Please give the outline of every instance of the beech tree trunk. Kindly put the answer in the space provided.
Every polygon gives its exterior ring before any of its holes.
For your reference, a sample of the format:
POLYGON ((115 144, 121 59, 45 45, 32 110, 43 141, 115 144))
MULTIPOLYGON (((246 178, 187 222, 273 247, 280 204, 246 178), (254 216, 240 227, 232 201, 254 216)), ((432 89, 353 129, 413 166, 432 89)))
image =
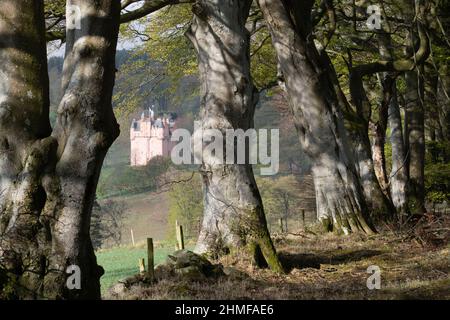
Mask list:
POLYGON ((380 105, 379 120, 373 126, 373 132, 374 134, 372 146, 372 155, 374 167, 375 174, 379 182, 381 188, 383 192, 388 196, 389 184, 387 176, 386 164, 385 151, 386 131, 387 125, 387 115, 388 107, 380 105))
POLYGON ((438 77, 437 98, 439 109, 439 119, 440 133, 438 137, 440 142, 447 143, 447 147, 445 148, 443 158, 444 162, 450 161, 450 100, 450 67, 446 65, 440 67, 438 77))
MULTIPOLYGON (((246 129, 253 128, 253 117, 258 95, 253 85, 250 73, 250 63, 249 50, 250 36, 245 26, 251 4, 251 0, 237 1, 201 0, 193 5, 194 19, 187 35, 197 51, 201 84, 201 115, 202 129, 216 129, 220 131, 225 140, 226 129, 246 129)), ((277 256, 268 231, 261 198, 254 177, 251 164, 225 164, 225 151, 221 160, 203 153, 201 172, 203 179, 204 203, 204 217, 195 252, 215 254, 228 251, 233 248, 248 247, 257 264, 261 266, 266 262, 275 272, 283 270, 277 256)), ((234 148, 238 147, 234 142, 234 148)))
POLYGON ((328 227, 332 225, 336 230, 346 233, 358 231, 373 233, 373 229, 368 222, 367 207, 362 188, 355 170, 355 166, 350 150, 347 134, 343 125, 343 119, 333 87, 326 73, 326 69, 320 64, 318 54, 313 43, 306 41, 310 35, 309 25, 311 8, 306 3, 293 1, 257 0, 272 36, 272 40, 279 60, 294 117, 294 122, 299 133, 301 145, 313 162, 312 169, 316 191, 317 210, 318 218, 328 227))
POLYGON ((40 182, 41 176, 56 145, 55 141, 49 137, 51 131, 48 115, 49 106, 46 46, 44 34, 43 1, 25 0, 3 1, 0 7, 0 158, 0 271, 3 275, 0 279, 0 292, 8 290, 10 286, 20 287, 30 285, 32 290, 37 290, 39 280, 44 275, 45 261, 38 235, 46 242, 45 224, 41 222, 41 214, 46 195, 40 182), (8 281, 10 275, 18 277, 8 281))
POLYGON ((371 144, 367 133, 368 131, 365 120, 359 119, 359 124, 358 128, 350 129, 350 137, 352 141, 354 158, 356 162, 356 168, 363 188, 364 194, 368 207, 370 215, 373 221, 384 221, 392 216, 395 210, 392 204, 383 191, 376 174, 376 168, 371 150, 371 144))
MULTIPOLYGON (((408 212, 407 193, 407 186, 408 180, 406 166, 406 158, 402 127, 402 121, 398 101, 396 74, 385 72, 382 75, 381 86, 383 90, 383 95, 381 104, 379 110, 379 125, 377 126, 375 143, 374 160, 376 157, 379 169, 377 175, 383 185, 390 186, 383 189, 389 192, 392 203, 395 208, 398 215, 403 216, 408 212), (384 146, 387 125, 389 125, 391 132, 390 138, 392 150, 392 166, 389 178, 386 171, 386 161, 384 151, 384 146)), ((392 40, 389 31, 385 33, 383 32, 378 34, 378 38, 379 52, 382 58, 387 61, 394 61, 394 57, 392 49, 392 40)))
MULTIPOLYGON (((352 98, 356 109, 356 113, 353 119, 347 119, 350 136, 353 148, 353 153, 356 163, 356 168, 359 175, 370 214, 373 221, 379 221, 391 218, 395 210, 390 200, 383 191, 382 185, 377 174, 377 163, 381 164, 384 151, 380 154, 372 152, 372 148, 368 133, 369 131, 369 122, 371 111, 371 106, 367 97, 363 86, 362 75, 352 70, 350 78, 350 88, 352 98), (378 163, 375 159, 379 160, 378 163)), ((384 142, 382 145, 377 147, 384 147, 384 142)))
POLYGON ((50 131, 48 108, 48 84, 43 6, 43 0, 14 0, 0 6, 0 52, 2 63, 0 67, 4 79, 0 79, 1 115, 0 135, 1 143, 0 177, 2 194, 0 202, 0 269, 5 274, 0 279, 0 288, 7 288, 9 296, 18 298, 75 299, 100 298, 99 279, 104 270, 97 265, 89 234, 91 212, 98 178, 104 157, 109 147, 118 135, 119 130, 112 111, 111 100, 115 74, 115 51, 118 33, 120 2, 111 0, 69 0, 67 4, 79 6, 81 14, 81 28, 67 30, 66 54, 63 73, 63 86, 64 94, 58 109, 57 121, 54 130, 50 131), (81 289, 71 289, 65 284, 69 275, 65 272, 69 266, 77 266, 81 273, 81 289))
MULTIPOLYGON (((355 110, 354 119, 346 119, 347 121, 351 139, 354 148, 353 152, 356 160, 358 173, 360 177, 364 192, 371 216, 374 221, 385 221, 393 216, 395 209, 388 196, 386 190, 387 185, 384 180, 383 174, 384 151, 385 119, 387 115, 380 111, 380 121, 375 125, 377 128, 373 146, 369 137, 370 122, 372 111, 372 107, 366 93, 364 86, 363 77, 365 74, 365 65, 360 65, 350 68, 349 86, 351 96, 355 110)), ((380 108, 388 108, 384 103, 380 108)))
POLYGON ((383 191, 383 193, 388 194, 389 184, 387 176, 386 163, 384 148, 385 148, 386 135, 384 131, 383 127, 376 123, 374 130, 374 140, 372 146, 372 151, 375 173, 378 180, 383 191))
POLYGON ((395 210, 389 199, 384 194, 375 173, 371 150, 370 140, 368 134, 368 120, 370 116, 370 110, 364 110, 371 106, 364 103, 368 101, 366 97, 361 78, 356 78, 357 81, 351 81, 352 88, 357 90, 352 90, 355 110, 350 105, 340 86, 334 67, 326 51, 321 49, 320 54, 321 64, 325 69, 330 81, 334 88, 339 105, 339 109, 344 113, 344 122, 350 138, 350 146, 354 160, 356 170, 362 186, 369 213, 374 220, 384 220, 386 217, 390 217, 395 210), (355 88, 354 83, 360 85, 355 88))
POLYGON ((408 181, 405 148, 403 136, 402 121, 397 96, 396 84, 394 82, 393 87, 392 97, 389 104, 388 111, 388 120, 391 131, 390 136, 390 140, 392 148, 392 167, 390 175, 390 192, 393 203, 397 210, 398 214, 405 215, 408 211, 407 188, 408 181))
MULTIPOLYGON (((395 89, 396 84, 395 79, 396 75, 388 72, 385 72, 378 74, 382 90, 378 110, 378 119, 372 126, 374 137, 372 147, 372 151, 375 173, 385 196, 390 197, 388 175, 386 167, 385 147, 386 137, 386 132, 388 123, 389 107, 390 103, 397 91, 395 89)), ((383 60, 392 62, 394 59, 392 51, 392 42, 389 33, 382 32, 377 35, 380 55, 383 60)))
MULTIPOLYGON (((414 67, 405 72, 405 105, 404 134, 406 153, 406 163, 408 178, 408 206, 411 214, 423 214, 425 211, 424 196, 425 191, 424 184, 425 137, 424 112, 424 81, 423 77, 424 67, 424 60, 419 62, 414 67)), ((413 56, 416 60, 418 56, 414 53, 417 48, 422 46, 423 40, 421 37, 423 33, 423 27, 421 23, 426 15, 426 1, 422 0, 417 0, 410 3, 405 7, 404 18, 407 22, 418 26, 409 30, 406 42, 405 55, 413 56)))
POLYGON ((409 190, 409 208, 412 214, 421 214, 425 212, 424 197, 424 172, 425 150, 425 139, 423 93, 423 80, 418 75, 418 70, 414 70, 405 73, 406 84, 406 93, 405 97, 406 101, 405 116, 405 142, 407 149, 407 163, 409 183, 408 192, 409 190))

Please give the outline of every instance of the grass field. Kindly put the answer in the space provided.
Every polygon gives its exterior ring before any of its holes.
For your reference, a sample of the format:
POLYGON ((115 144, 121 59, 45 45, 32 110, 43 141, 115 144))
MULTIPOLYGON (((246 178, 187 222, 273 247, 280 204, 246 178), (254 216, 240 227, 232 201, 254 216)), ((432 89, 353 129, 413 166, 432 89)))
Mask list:
MULTIPOLYGON (((102 266, 105 270, 105 274, 101 277, 101 285, 102 295, 104 295, 109 288, 120 280, 127 277, 139 273, 138 262, 140 258, 147 258, 146 249, 144 245, 133 248, 134 247, 123 247, 101 250, 96 253, 98 264, 102 266)), ((157 247, 155 250, 155 265, 165 261, 167 255, 174 251, 173 248, 167 247, 157 247)))

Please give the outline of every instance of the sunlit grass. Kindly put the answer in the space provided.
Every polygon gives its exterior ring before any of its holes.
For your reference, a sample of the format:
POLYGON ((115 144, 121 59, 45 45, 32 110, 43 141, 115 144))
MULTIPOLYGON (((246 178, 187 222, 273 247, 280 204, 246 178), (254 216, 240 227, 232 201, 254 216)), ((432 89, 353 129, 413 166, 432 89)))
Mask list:
MULTIPOLYGON (((147 251, 145 246, 141 245, 136 247, 123 247, 101 250, 96 253, 97 259, 97 263, 105 269, 105 273, 101 279, 101 285, 102 295, 113 285, 120 280, 138 273, 139 271, 139 265, 138 263, 140 258, 145 258, 147 264, 147 251)), ((173 248, 167 247, 156 247, 154 257, 156 265, 165 261, 167 255, 174 251, 173 248)))

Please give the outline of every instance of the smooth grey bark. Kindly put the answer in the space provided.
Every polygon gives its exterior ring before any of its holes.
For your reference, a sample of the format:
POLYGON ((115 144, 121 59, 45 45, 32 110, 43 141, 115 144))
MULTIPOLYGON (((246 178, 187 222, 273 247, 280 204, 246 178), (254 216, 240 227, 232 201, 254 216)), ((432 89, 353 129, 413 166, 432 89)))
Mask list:
MULTIPOLYGON (((192 24, 186 35, 192 42, 197 52, 201 84, 201 108, 200 115, 203 129, 218 129, 224 138, 227 129, 246 129, 253 128, 253 117, 258 96, 250 74, 250 58, 249 54, 250 36, 245 26, 251 4, 251 0, 239 1, 199 0, 193 6, 194 18, 192 24)), ((201 173, 203 178, 204 204, 203 221, 195 252, 215 254, 235 248, 248 247, 258 265, 264 264, 262 258, 274 271, 284 271, 277 256, 268 231, 262 201, 254 177, 251 164, 223 164, 226 156, 224 152, 223 159, 217 159, 215 155, 209 156, 204 153, 201 173)), ((234 142, 234 148, 238 147, 234 142)))
MULTIPOLYGON (((388 195, 385 168, 384 149, 384 145, 387 117, 387 100, 386 94, 388 94, 386 86, 387 82, 383 81, 382 101, 379 108, 379 120, 375 123, 371 123, 372 107, 367 95, 363 77, 372 74, 371 72, 366 73, 365 69, 367 65, 352 66, 349 69, 350 75, 349 84, 350 92, 353 104, 356 110, 355 120, 347 119, 351 139, 355 148, 354 152, 357 163, 358 172, 363 186, 365 196, 368 203, 372 218, 376 221, 385 220, 390 218, 394 215, 395 209, 388 195), (369 136, 369 129, 375 132, 372 144, 369 136)), ((384 41, 380 41, 380 52, 384 61, 393 61, 388 55, 384 47, 389 47, 384 41)), ((379 34, 379 40, 385 39, 379 34)))
MULTIPOLYGON (((439 105, 437 101, 438 75, 438 69, 430 67, 431 66, 424 65, 424 73, 423 77, 424 85, 424 104, 426 107, 425 120, 425 140, 433 143, 437 141, 439 134, 440 136, 439 111, 439 105)), ((426 146, 426 152, 429 152, 433 162, 437 160, 438 154, 433 146, 426 146)))
POLYGON ((342 90, 333 65, 326 51, 321 49, 320 54, 321 65, 325 68, 327 74, 336 94, 339 108, 344 115, 344 119, 345 127, 350 138, 350 146, 355 164, 356 171, 360 180, 369 212, 374 221, 385 220, 386 217, 390 217, 395 209, 383 192, 377 178, 372 157, 370 140, 368 134, 368 125, 370 114, 370 105, 366 96, 362 81, 362 76, 356 74, 360 66, 351 70, 351 81, 353 106, 350 104, 342 90))
POLYGON ((326 73, 327 69, 321 65, 316 48, 308 39, 310 32, 310 19, 311 3, 289 1, 257 0, 272 36, 272 40, 279 60, 294 117, 294 122, 300 137, 300 143, 313 162, 312 169, 316 192, 317 212, 319 220, 328 226, 332 224, 335 229, 347 233, 358 231, 373 233, 373 229, 368 222, 368 211, 362 188, 355 170, 355 164, 352 158, 348 139, 335 91, 326 73))
POLYGON ((388 124, 390 128, 390 140, 392 148, 392 167, 389 179, 391 197, 398 214, 403 215, 408 212, 407 187, 408 182, 406 161, 406 157, 402 125, 402 120, 398 102, 396 86, 394 82, 393 87, 392 97, 389 104, 388 111, 388 124))
MULTIPOLYGON (((376 123, 373 128, 373 132, 374 136, 372 146, 372 157, 374 165, 374 171, 379 183, 382 190, 384 194, 389 195, 389 185, 386 166, 386 160, 384 148, 385 148, 386 137, 386 133, 385 131, 387 127, 379 123, 376 123)), ((381 120, 387 124, 387 118, 381 120)))
MULTIPOLYGON (((378 127, 377 152, 379 171, 378 175, 380 180, 389 187, 387 190, 398 215, 403 216, 408 212, 407 193, 407 186, 408 180, 406 166, 406 158, 401 116, 398 101, 396 74, 385 72, 382 75, 381 86, 383 90, 383 96, 379 111, 380 126, 378 127), (390 139, 392 150, 392 168, 388 178, 385 165, 384 143, 387 125, 390 127, 390 139)), ((392 43, 389 26, 387 32, 382 32, 378 34, 378 38, 379 52, 382 58, 387 61, 394 61, 394 57, 392 49, 392 43)))
MULTIPOLYGON (((448 65, 444 65, 439 68, 438 82, 437 85, 437 100, 439 108, 439 126, 440 128, 438 137, 439 141, 449 144, 450 142, 450 68, 448 65)), ((450 145, 444 151, 444 161, 446 162, 450 161, 450 145)))
POLYGON ((417 69, 405 73, 406 90, 405 97, 405 144, 407 148, 407 166, 409 183, 408 188, 408 193, 409 206, 411 213, 417 214, 421 214, 425 212, 424 197, 424 172, 425 150, 425 137, 424 116, 423 93, 423 79, 418 74, 419 70, 417 69))
MULTIPOLYGON (((369 211, 373 221, 383 221, 392 216, 395 210, 389 199, 384 193, 376 173, 377 172, 374 158, 377 153, 374 154, 371 150, 371 144, 368 135, 369 127, 365 125, 368 123, 360 118, 357 125, 354 123, 349 126, 354 126, 354 128, 349 130, 349 133, 353 148, 353 156, 356 162, 356 169, 360 179, 369 211)), ((380 158, 376 160, 382 161, 380 158)))
POLYGON ((386 133, 388 118, 388 110, 389 102, 392 97, 392 80, 388 74, 384 74, 381 82, 382 90, 382 97, 378 107, 378 120, 369 124, 369 126, 373 133, 372 146, 372 156, 375 174, 382 190, 389 197, 389 184, 387 175, 385 151, 386 133))
POLYGON ((429 45, 429 41, 424 41, 424 25, 429 8, 425 0, 416 0, 408 4, 405 8, 404 19, 414 27, 409 30, 406 41, 405 55, 415 58, 417 62, 405 72, 405 105, 404 134, 406 158, 406 164, 408 179, 408 206, 411 214, 421 214, 425 213, 424 180, 425 141, 424 106, 424 81, 423 77, 424 67, 424 60, 416 54, 422 46, 425 50, 424 58, 428 57, 430 50, 429 45))
POLYGON ((376 164, 373 157, 378 154, 372 152, 372 146, 368 135, 369 129, 369 123, 371 116, 371 105, 367 96, 363 83, 363 73, 361 73, 359 67, 350 68, 350 92, 356 111, 353 119, 347 118, 347 126, 354 149, 353 152, 356 163, 357 171, 359 175, 371 216, 374 221, 380 221, 392 217, 395 210, 390 200, 386 195, 384 191, 377 175, 376 164))
MULTIPOLYGON (((43 266, 38 235, 45 238, 45 224, 42 224, 40 216, 45 199, 45 194, 40 183, 40 174, 46 166, 55 143, 49 136, 51 131, 48 115, 49 106, 47 66, 45 43, 44 38, 43 2, 31 0, 3 1, 0 7, 0 172, 0 267, 7 276, 10 272, 21 276, 16 282, 18 287, 33 283, 33 289, 37 289, 36 285, 43 273, 43 266)), ((7 283, 0 283, 0 297, 2 291, 7 289, 7 283)))
MULTIPOLYGON (((0 45, 0 53, 8 57, 9 63, 3 65, 6 70, 15 70, 13 66, 26 69, 24 73, 11 75, 13 81, 22 82, 24 86, 14 86, 15 91, 6 90, 7 103, 2 103, 2 114, 6 109, 11 118, 21 120, 5 127, 2 119, 2 133, 3 147, 0 168, 3 193, 0 203, 1 224, 0 263, 7 275, 7 283, 0 284, 9 288, 11 295, 21 298, 50 298, 77 299, 100 298, 100 277, 104 270, 97 265, 89 234, 90 218, 98 178, 104 157, 110 145, 118 135, 119 130, 112 111, 111 100, 115 76, 115 54, 119 22, 120 2, 112 0, 69 0, 68 5, 77 5, 81 10, 81 29, 68 30, 62 85, 64 94, 58 109, 57 122, 52 133, 48 124, 48 78, 46 74, 46 50, 42 1, 22 0, 0 6, 1 22, 5 16, 19 19, 17 26, 24 26, 14 30, 7 43, 17 47, 17 52, 9 52, 0 45), (77 265, 81 271, 81 289, 70 290, 66 285, 67 266, 77 265), (37 39, 32 43, 24 42, 23 36, 31 33, 37 39), (29 128, 42 128, 30 130, 34 134, 24 134, 26 141, 17 138, 29 128), (5 11, 14 10, 14 14, 9 13, 5 11)), ((0 81, 1 85, 6 86, 11 82, 0 81)))

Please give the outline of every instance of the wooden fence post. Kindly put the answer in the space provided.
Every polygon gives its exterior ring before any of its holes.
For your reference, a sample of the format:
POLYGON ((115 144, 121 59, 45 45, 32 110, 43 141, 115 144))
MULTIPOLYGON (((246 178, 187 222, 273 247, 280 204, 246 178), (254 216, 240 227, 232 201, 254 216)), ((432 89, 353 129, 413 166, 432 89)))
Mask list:
POLYGON ((178 250, 184 250, 184 241, 183 230, 182 225, 180 225, 179 226, 178 221, 176 221, 176 230, 177 246, 178 250))
POLYGON ((153 281, 154 279, 154 251, 153 242, 152 238, 147 238, 147 247, 148 265, 148 274, 150 281, 153 281))
POLYGON ((135 242, 133 229, 130 229, 131 233, 131 236, 133 247, 135 246, 135 242))
POLYGON ((145 271, 145 260, 144 258, 140 258, 139 261, 139 267, 140 273, 144 273, 145 271))
POLYGON ((302 219, 302 221, 303 229, 306 230, 305 217, 305 211, 303 208, 301 211, 302 219))

